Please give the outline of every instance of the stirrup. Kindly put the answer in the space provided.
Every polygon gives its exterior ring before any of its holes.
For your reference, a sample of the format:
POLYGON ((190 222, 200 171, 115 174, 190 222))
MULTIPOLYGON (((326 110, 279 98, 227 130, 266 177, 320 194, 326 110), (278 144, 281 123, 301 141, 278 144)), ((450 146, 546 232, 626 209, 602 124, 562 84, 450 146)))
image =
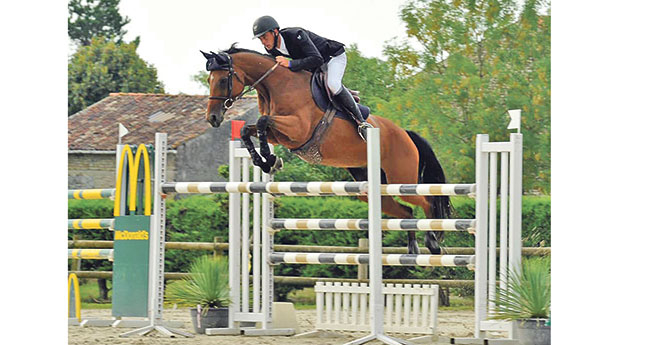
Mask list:
POLYGON ((362 140, 366 142, 367 141, 366 136, 366 132, 367 128, 374 128, 372 125, 365 121, 364 121, 358 124, 358 133, 362 140))

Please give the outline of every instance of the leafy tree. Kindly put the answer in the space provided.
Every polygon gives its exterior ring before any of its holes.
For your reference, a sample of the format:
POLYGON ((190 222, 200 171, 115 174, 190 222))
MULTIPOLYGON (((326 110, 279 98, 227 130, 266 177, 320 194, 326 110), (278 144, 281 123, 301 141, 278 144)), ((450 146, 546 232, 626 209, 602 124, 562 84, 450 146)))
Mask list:
POLYGON ((131 21, 126 17, 122 17, 119 12, 118 8, 119 0, 70 0, 68 4, 69 13, 68 24, 68 32, 70 39, 82 46, 86 46, 91 44, 94 37, 100 36, 118 43, 122 42, 123 37, 127 32, 121 28, 131 21))
POLYGON ((210 92, 210 88, 208 80, 209 72, 202 70, 200 70, 195 74, 190 77, 190 80, 198 83, 198 85, 205 89, 208 92, 206 93, 210 92))
POLYGON ((352 89, 360 91, 361 103, 375 110, 379 104, 389 101, 395 82, 394 75, 388 63, 376 58, 369 58, 362 56, 356 44, 353 44, 346 48, 347 58, 348 62, 343 80, 343 84, 352 89))
POLYGON ((521 11, 513 0, 467 1, 429 0, 412 0, 402 8, 401 17, 407 27, 407 34, 421 44, 423 49, 416 51, 408 42, 390 42, 385 52, 400 84, 399 90, 384 107, 384 115, 405 128, 414 130, 430 140, 445 169, 450 181, 470 181, 474 179, 474 145, 476 133, 489 133, 491 141, 507 141, 509 131, 505 129, 508 122, 507 109, 522 109, 522 131, 525 135, 524 148, 524 189, 549 193, 550 166, 550 17, 539 13, 545 1, 527 0, 521 11))
POLYGON ((158 78, 156 68, 139 57, 136 51, 138 45, 137 41, 129 43, 115 43, 100 37, 92 39, 90 46, 81 46, 70 59, 68 67, 68 113, 71 115, 104 98, 111 92, 133 92, 164 93, 164 85, 158 78))

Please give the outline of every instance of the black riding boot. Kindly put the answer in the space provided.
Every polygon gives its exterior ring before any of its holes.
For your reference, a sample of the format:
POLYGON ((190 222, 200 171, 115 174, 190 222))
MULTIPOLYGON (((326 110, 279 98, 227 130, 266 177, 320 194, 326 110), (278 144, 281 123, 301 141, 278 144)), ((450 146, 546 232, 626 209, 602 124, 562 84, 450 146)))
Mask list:
POLYGON ((353 97, 348 90, 343 86, 342 90, 333 97, 342 104, 351 114, 358 124, 358 132, 364 141, 366 141, 366 128, 373 128, 373 126, 365 121, 358 106, 353 97))

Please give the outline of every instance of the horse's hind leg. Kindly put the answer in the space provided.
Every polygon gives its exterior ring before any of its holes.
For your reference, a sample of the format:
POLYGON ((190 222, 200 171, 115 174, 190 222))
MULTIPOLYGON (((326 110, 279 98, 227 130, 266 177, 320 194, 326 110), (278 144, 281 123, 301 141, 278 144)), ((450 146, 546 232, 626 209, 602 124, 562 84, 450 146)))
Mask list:
MULTIPOLYGON (((413 210, 409 207, 398 202, 391 196, 381 196, 381 206, 382 212, 398 219, 410 219, 414 218, 413 214, 413 210)), ((419 254, 420 250, 416 240, 415 233, 414 231, 408 231, 408 244, 407 246, 409 254, 419 254)), ((349 168, 347 169, 356 181, 367 181, 367 170, 364 168, 349 168)), ((387 178, 381 171, 381 183, 386 184, 387 182, 387 178)), ((368 196, 357 196, 361 201, 368 202, 368 196)))
MULTIPOLYGON (((418 164, 416 148, 413 152, 391 152, 390 159, 384 159, 381 165, 388 179, 388 183, 397 184, 414 184, 418 183, 418 174, 417 170, 418 164)), ((421 207, 425 214, 426 218, 433 218, 433 206, 427 197, 416 195, 398 196, 403 201, 421 207)), ((425 245, 432 254, 442 254, 442 249, 439 244, 442 239, 441 232, 437 232, 425 231, 425 245)), ((409 232, 409 242, 414 240, 414 232, 409 232), (410 233, 413 233, 412 237, 410 233)), ((400 145, 397 150, 405 149, 405 145, 400 145)))

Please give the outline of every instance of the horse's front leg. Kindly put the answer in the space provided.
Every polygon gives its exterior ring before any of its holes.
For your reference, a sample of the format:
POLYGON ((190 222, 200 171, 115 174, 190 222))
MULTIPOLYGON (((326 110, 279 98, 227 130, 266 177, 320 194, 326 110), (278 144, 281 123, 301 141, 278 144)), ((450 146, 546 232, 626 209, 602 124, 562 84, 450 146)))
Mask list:
POLYGON ((256 150, 254 144, 251 139, 251 137, 256 135, 257 131, 255 126, 246 126, 241 127, 241 140, 246 148, 252 159, 253 164, 261 168, 265 172, 269 174, 271 167, 259 154, 256 150))
POLYGON ((272 167, 272 173, 273 173, 281 169, 283 165, 281 158, 276 157, 271 151, 268 142, 268 127, 270 124, 271 117, 266 115, 260 117, 256 124, 257 139, 258 137, 260 148, 260 152, 261 156, 265 159, 265 163, 268 167, 268 170, 261 169, 268 173, 269 173, 272 167))

